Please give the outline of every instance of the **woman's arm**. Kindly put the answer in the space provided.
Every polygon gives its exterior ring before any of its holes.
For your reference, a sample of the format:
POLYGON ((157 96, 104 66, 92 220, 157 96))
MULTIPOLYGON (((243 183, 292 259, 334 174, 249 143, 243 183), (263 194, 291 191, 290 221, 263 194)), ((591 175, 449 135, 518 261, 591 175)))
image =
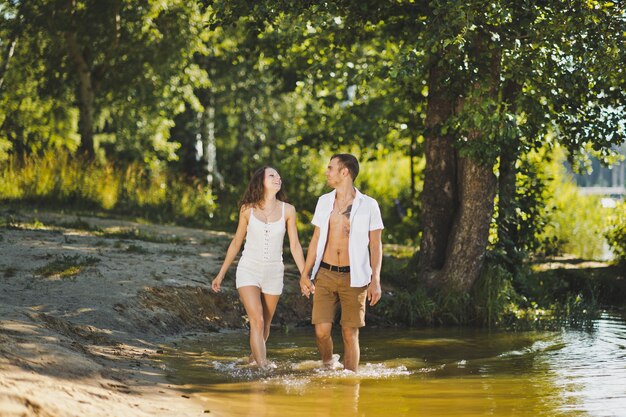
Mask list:
POLYGON ((233 238, 227 250, 221 269, 212 282, 212 288, 214 292, 219 292, 221 288, 221 283, 225 276, 226 272, 236 257, 240 250, 246 235, 249 218, 250 209, 242 207, 239 214, 239 220, 237 229, 233 238))
POLYGON ((287 231, 289 239, 290 245, 290 249, 291 253, 300 273, 303 271, 305 263, 304 255, 303 250, 300 243, 298 235, 296 218, 297 214, 294 206, 290 205, 287 205, 286 215, 287 231))
POLYGON ((306 259, 304 269, 301 273, 300 284, 301 289, 301 293, 308 298, 315 292, 315 287, 311 279, 310 275, 316 260, 316 252, 319 238, 320 234, 320 228, 316 226, 315 228, 309 245, 306 259))

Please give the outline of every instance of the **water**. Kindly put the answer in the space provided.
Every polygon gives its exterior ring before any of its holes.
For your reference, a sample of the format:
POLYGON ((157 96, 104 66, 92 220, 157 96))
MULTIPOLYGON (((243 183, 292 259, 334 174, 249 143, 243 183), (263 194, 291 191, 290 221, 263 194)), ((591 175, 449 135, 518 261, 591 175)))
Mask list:
MULTIPOLYGON (((588 330, 567 330, 552 332, 499 333, 472 330, 400 330, 364 328, 361 333, 361 366, 358 374, 339 369, 321 370, 311 328, 287 332, 273 331, 268 344, 268 358, 275 363, 276 369, 262 371, 247 365, 248 341, 245 332, 226 332, 194 340, 163 357, 163 365, 170 373, 172 382, 182 385, 204 402, 205 411, 214 416, 296 417, 313 416, 434 416, 626 416, 626 321, 623 317, 605 315, 588 330)), ((336 353, 343 352, 338 332, 334 336, 336 353)))

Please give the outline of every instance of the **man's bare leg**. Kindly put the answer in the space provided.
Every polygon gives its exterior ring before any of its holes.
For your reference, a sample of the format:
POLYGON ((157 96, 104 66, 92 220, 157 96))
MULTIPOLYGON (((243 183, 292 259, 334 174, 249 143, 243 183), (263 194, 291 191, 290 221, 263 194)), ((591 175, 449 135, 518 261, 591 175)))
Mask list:
POLYGON ((358 369, 360 358, 359 333, 359 328, 346 327, 342 327, 342 333, 344 345, 344 368, 352 371, 357 373, 358 369))
POLYGON ((332 323, 315 324, 316 341, 321 357, 324 366, 331 366, 333 362, 333 343, 331 335, 332 327, 332 323))

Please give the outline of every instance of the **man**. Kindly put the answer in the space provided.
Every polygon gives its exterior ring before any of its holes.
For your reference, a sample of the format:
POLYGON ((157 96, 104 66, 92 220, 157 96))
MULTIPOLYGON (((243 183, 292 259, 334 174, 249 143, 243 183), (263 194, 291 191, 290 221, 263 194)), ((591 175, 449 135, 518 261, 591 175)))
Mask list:
POLYGON ((341 307, 341 323, 344 346, 344 368, 357 373, 360 357, 359 328, 364 326, 366 297, 372 307, 381 299, 380 273, 382 260, 382 234, 383 224, 378 204, 375 200, 359 192, 353 185, 359 171, 357 158, 349 154, 337 154, 332 156, 326 171, 327 184, 335 190, 319 198, 312 222, 315 227, 300 280, 302 294, 307 297, 313 294, 312 322, 315 326, 316 341, 324 366, 332 366, 333 344, 331 332, 337 306, 341 307))

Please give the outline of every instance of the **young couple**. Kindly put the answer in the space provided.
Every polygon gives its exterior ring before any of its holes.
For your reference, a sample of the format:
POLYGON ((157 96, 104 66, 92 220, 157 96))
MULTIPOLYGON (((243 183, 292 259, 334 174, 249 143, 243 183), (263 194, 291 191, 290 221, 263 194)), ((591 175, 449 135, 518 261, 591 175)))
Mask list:
POLYGON ((360 358, 359 328, 364 326, 366 300, 374 306, 381 298, 380 274, 382 259, 382 234, 383 224, 378 204, 375 200, 359 192, 353 185, 359 171, 358 160, 351 154, 337 154, 332 156, 326 170, 327 184, 335 190, 318 198, 312 223, 315 227, 305 260, 296 229, 296 209, 286 202, 278 172, 269 166, 255 172, 241 201, 238 228, 226 254, 222 267, 212 283, 212 289, 218 293, 226 272, 238 253, 245 239, 245 246, 237 267, 236 286, 249 319, 251 358, 260 367, 267 367, 266 345, 271 323, 283 286, 283 272, 282 252, 284 233, 288 233, 291 253, 301 274, 300 287, 303 296, 313 296, 312 322, 315 327, 316 341, 324 366, 332 366, 333 344, 331 333, 337 307, 341 308, 341 323, 344 346, 344 369, 357 372, 360 358))

